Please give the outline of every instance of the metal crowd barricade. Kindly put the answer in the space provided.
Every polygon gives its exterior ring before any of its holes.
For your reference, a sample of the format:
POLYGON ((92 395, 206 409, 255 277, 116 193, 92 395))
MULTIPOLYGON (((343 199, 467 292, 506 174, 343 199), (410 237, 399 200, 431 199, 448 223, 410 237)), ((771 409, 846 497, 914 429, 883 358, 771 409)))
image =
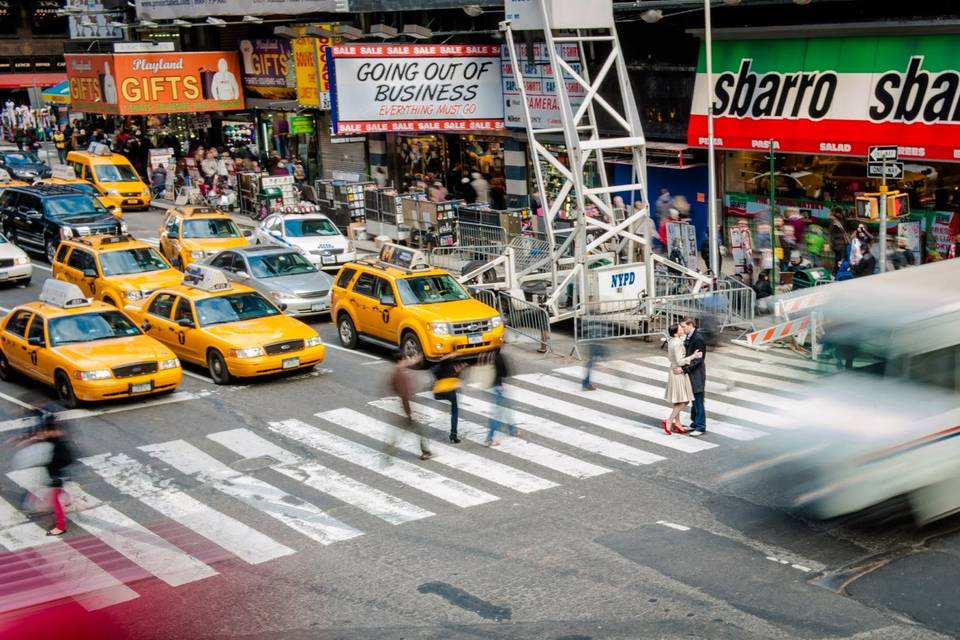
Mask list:
POLYGON ((431 265, 459 275, 467 272, 472 262, 478 264, 500 258, 504 253, 504 247, 500 245, 478 245, 462 246, 456 245, 449 247, 437 247, 431 250, 429 260, 431 265))
POLYGON ((575 339, 578 344, 625 338, 645 338, 651 336, 666 335, 666 325, 659 316, 648 317, 645 312, 645 303, 642 298, 624 300, 580 303, 574 316, 574 329, 575 339))
POLYGON ((539 305, 522 299, 516 298, 503 291, 498 291, 498 307, 507 330, 514 334, 523 338, 537 343, 548 351, 553 352, 550 327, 550 316, 546 309, 539 305))
POLYGON ((755 292, 749 287, 726 280, 717 290, 667 296, 657 296, 654 302, 656 314, 664 317, 667 325, 677 322, 688 316, 700 318, 708 317, 713 319, 721 330, 732 327, 753 331, 756 305, 755 292))
POLYGON ((495 309, 500 312, 499 300, 496 291, 489 289, 479 289, 471 288, 471 293, 475 299, 495 309))
POLYGON ((654 276, 655 292, 655 296, 666 296, 690 294, 694 292, 699 281, 693 277, 685 274, 656 271, 654 276))
POLYGON ((457 243, 464 246, 479 246, 496 245, 505 246, 507 243, 507 231, 501 226, 494 226, 462 221, 458 221, 457 228, 457 243))

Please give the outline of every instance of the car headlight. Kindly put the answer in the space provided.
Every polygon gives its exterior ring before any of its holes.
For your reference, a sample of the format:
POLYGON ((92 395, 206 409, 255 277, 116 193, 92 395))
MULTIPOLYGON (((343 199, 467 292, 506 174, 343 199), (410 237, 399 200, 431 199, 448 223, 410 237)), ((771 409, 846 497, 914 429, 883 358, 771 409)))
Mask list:
POLYGON ((144 297, 142 292, 139 290, 133 290, 125 292, 126 299, 133 301, 142 299, 144 297))
POLYGON ((159 370, 163 370, 174 369, 180 367, 180 362, 178 358, 175 357, 170 359, 159 361, 159 370))
POLYGON ((69 227, 60 227, 60 235, 61 239, 69 239, 74 235, 73 230, 69 227))
POLYGON ((79 380, 87 381, 102 380, 111 378, 113 373, 108 369, 100 369, 102 370, 84 371, 78 371, 74 373, 74 377, 79 380))
POLYGON ((109 189, 107 192, 108 195, 118 197, 120 196, 120 192, 116 189, 109 189))
POLYGON ((431 332, 435 335, 441 336, 450 335, 451 330, 450 323, 446 322, 431 322, 430 324, 431 332))
POLYGON ((205 256, 205 252, 203 251, 191 251, 191 258, 194 260, 202 260, 205 256))
POLYGON ((490 319, 490 325, 491 329, 499 328, 502 324, 502 319, 499 315, 490 319))
POLYGON ((28 256, 23 256, 21 257, 16 257, 14 260, 14 264, 17 265, 21 265, 30 264, 30 260, 28 256))
POLYGON ((120 225, 120 234, 125 236, 128 232, 128 228, 125 222, 121 222, 120 225))
POLYGON ((235 349, 230 352, 233 357, 240 358, 252 358, 265 355, 265 350, 261 347, 252 347, 250 348, 235 349))
POLYGON ((281 291, 274 291, 269 291, 269 295, 277 301, 288 300, 296 297, 295 295, 289 292, 281 291))
POLYGON ((311 337, 306 339, 305 344, 306 347, 316 347, 322 345, 322 339, 318 334, 317 336, 311 337))

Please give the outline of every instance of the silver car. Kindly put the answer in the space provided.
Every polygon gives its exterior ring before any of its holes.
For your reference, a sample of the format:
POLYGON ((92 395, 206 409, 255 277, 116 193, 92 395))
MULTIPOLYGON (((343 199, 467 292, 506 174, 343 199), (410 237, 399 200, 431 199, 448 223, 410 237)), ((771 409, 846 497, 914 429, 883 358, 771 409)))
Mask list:
POLYGON ((229 280, 254 288, 282 307, 289 316, 303 316, 329 313, 331 304, 332 276, 318 269, 298 251, 288 248, 261 245, 240 247, 223 251, 203 262, 208 265, 224 271, 229 280))
POLYGON ((9 241, 4 235, 0 232, 0 282, 13 282, 25 286, 29 285, 33 268, 30 259, 24 251, 9 241))

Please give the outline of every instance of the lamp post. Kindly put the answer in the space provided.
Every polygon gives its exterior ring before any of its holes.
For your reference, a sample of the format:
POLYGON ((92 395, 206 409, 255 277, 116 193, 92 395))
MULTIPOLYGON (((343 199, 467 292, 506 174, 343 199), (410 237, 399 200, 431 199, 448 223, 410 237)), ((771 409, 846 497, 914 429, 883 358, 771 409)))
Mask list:
POLYGON ((720 278, 719 265, 718 223, 716 205, 716 177, 713 112, 714 106, 714 91, 712 67, 712 39, 711 16, 711 0, 704 0, 705 18, 705 47, 707 92, 708 90, 707 105, 708 161, 708 231, 709 253, 709 268, 712 273, 715 282, 720 278))

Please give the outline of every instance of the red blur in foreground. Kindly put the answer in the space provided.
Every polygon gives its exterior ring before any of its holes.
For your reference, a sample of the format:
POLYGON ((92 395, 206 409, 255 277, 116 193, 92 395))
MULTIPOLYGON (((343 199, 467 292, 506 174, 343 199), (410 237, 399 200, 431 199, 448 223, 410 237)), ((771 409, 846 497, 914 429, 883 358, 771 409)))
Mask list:
POLYGON ((0 637, 4 640, 33 640, 64 637, 74 640, 122 640, 128 637, 113 621, 110 616, 100 611, 89 612, 72 600, 62 600, 57 602, 5 614, 0 617, 0 637))

